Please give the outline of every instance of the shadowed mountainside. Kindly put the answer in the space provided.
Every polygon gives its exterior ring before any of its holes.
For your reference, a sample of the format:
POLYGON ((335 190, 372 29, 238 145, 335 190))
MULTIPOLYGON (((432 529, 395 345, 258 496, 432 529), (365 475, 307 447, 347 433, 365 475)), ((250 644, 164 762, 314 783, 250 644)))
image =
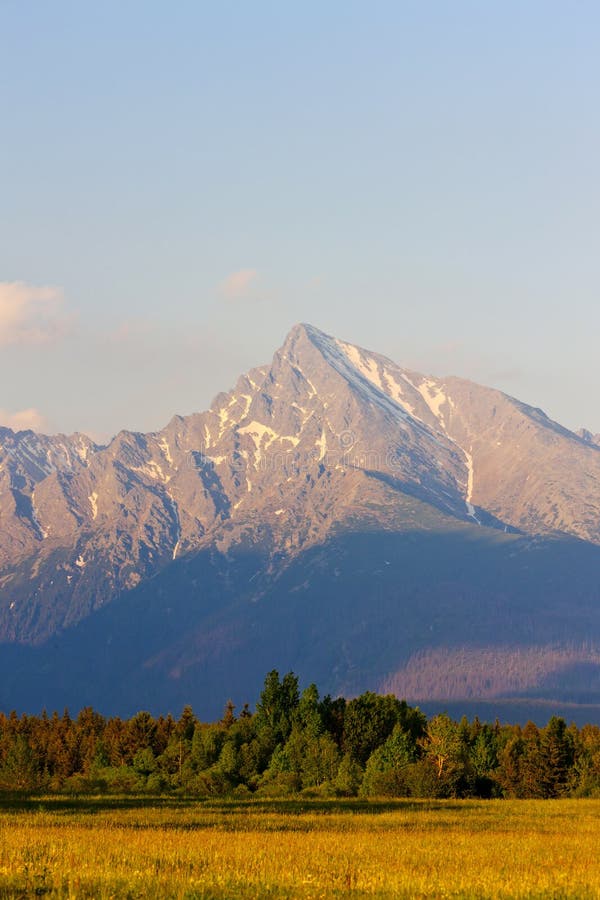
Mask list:
POLYGON ((438 697, 441 709, 460 699, 498 698, 537 702, 545 698, 559 704, 600 703, 599 667, 590 644, 600 645, 600 609, 597 578, 600 550, 578 541, 538 540, 464 527, 451 532, 397 534, 377 531, 341 534, 305 552, 284 569, 267 576, 262 554, 242 551, 225 556, 207 551, 179 561, 149 582, 127 593, 69 630, 38 647, 4 646, 0 664, 0 705, 5 708, 17 704, 30 709, 92 706, 129 715, 142 707, 158 713, 190 701, 201 715, 211 719, 221 711, 224 697, 232 697, 238 705, 256 700, 265 672, 274 667, 316 679, 326 691, 351 695, 366 689, 394 690, 420 703, 438 697), (464 692, 457 691, 457 674, 467 675, 464 692), (583 678, 564 676, 569 667, 583 678))

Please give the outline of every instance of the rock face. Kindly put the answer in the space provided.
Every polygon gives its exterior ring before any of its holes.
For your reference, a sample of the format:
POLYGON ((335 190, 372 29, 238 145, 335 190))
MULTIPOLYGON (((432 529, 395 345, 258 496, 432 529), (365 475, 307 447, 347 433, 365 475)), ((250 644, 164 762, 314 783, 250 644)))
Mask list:
MULTIPOLYGON (((119 614, 126 632, 129 610, 144 618, 167 597, 188 624, 146 636, 156 653, 138 660, 147 669, 174 672, 199 665, 209 672, 207 636, 213 633, 202 616, 227 616, 219 627, 229 653, 249 640, 231 635, 266 596, 277 606, 276 617, 286 609, 282 585, 291 572, 301 571, 309 555, 317 573, 332 570, 342 543, 367 535, 393 536, 396 556, 414 540, 421 549, 428 539, 452 536, 457 564, 465 547, 495 546, 502 557, 529 552, 527 568, 536 573, 529 595, 522 584, 517 596, 537 596, 548 575, 538 569, 539 547, 579 548, 587 560, 571 583, 587 611, 595 611, 600 539, 600 444, 589 432, 572 433, 536 410, 498 391, 457 378, 436 378, 412 372, 381 356, 329 336, 308 325, 295 326, 270 364, 242 376, 231 393, 218 395, 208 412, 173 419, 160 433, 121 432, 104 448, 82 435, 48 437, 0 428, 0 637, 13 655, 17 645, 36 646, 38 654, 77 633, 91 647, 103 644, 110 617, 119 614)), ((401 640, 379 673, 368 678, 392 679, 416 650, 421 671, 427 643, 401 640)), ((434 557, 424 564, 422 583, 439 594, 434 557)), ((364 580, 363 615, 368 618, 377 581, 364 580)), ((394 629, 402 617, 402 577, 397 573, 394 629)), ((565 644, 574 637, 564 625, 547 639, 565 644)), ((334 578, 330 588, 343 613, 344 589, 334 578)), ((557 603, 569 604, 571 597, 549 590, 557 603)), ((446 600, 462 614, 449 586, 446 600)), ((286 590, 310 594, 309 588, 288 585, 286 590)), ((361 685, 340 677, 340 687, 361 685)), ((430 655, 437 669, 444 654, 430 655)), ((394 560, 383 560, 384 569, 394 570, 394 560)), ((344 636, 347 647, 361 637, 344 636)))
POLYGON ((595 435, 591 432, 584 428, 582 428, 577 431, 577 435, 583 439, 587 443, 598 445, 600 445, 600 434, 595 435))

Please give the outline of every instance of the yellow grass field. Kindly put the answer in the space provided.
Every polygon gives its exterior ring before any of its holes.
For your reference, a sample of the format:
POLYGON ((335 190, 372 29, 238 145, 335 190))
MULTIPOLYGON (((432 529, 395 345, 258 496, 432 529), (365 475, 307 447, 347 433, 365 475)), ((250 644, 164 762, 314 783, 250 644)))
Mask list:
POLYGON ((429 897, 600 897, 600 800, 517 801, 300 801, 270 800, 198 802, 168 799, 97 798, 76 800, 43 798, 27 801, 0 801, 0 897, 187 898, 228 898, 429 897))

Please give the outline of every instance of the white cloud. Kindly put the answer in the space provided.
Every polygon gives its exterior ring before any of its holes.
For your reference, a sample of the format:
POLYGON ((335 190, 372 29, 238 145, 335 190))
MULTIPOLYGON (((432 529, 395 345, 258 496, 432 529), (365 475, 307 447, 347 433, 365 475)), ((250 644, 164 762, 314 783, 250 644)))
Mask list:
POLYGON ((64 336, 72 323, 72 316, 65 311, 64 295, 61 289, 48 286, 36 286, 21 282, 0 282, 0 346, 17 345, 36 345, 52 342, 64 336))
POLYGON ((242 269, 228 275, 221 283, 219 287, 220 294, 227 299, 242 299, 250 297, 251 289, 254 285, 258 276, 257 270, 253 269, 242 269))
POLYGON ((35 408, 29 408, 14 412, 10 412, 0 408, 0 426, 8 427, 14 431, 21 431, 30 429, 39 432, 49 432, 48 423, 44 416, 35 408))

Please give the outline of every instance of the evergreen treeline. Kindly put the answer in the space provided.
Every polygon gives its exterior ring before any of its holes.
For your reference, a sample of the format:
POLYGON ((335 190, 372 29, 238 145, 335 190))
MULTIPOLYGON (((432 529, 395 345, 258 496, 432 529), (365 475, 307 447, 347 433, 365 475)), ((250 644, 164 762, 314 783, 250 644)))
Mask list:
POLYGON ((427 719, 422 712, 391 695, 381 696, 367 692, 352 700, 320 698, 315 684, 300 693, 297 676, 273 671, 268 675, 254 714, 245 706, 237 717, 230 701, 220 721, 209 724, 198 721, 188 706, 178 720, 139 712, 132 719, 106 718, 87 707, 74 720, 69 713, 35 716, 0 715, 0 790, 12 792, 82 792, 159 793, 174 791, 196 796, 237 795, 285 796, 302 791, 308 794, 348 796, 479 797, 547 797, 600 795, 600 727, 587 725, 580 729, 555 716, 541 729, 530 722, 525 727, 452 720, 444 714, 427 719))

